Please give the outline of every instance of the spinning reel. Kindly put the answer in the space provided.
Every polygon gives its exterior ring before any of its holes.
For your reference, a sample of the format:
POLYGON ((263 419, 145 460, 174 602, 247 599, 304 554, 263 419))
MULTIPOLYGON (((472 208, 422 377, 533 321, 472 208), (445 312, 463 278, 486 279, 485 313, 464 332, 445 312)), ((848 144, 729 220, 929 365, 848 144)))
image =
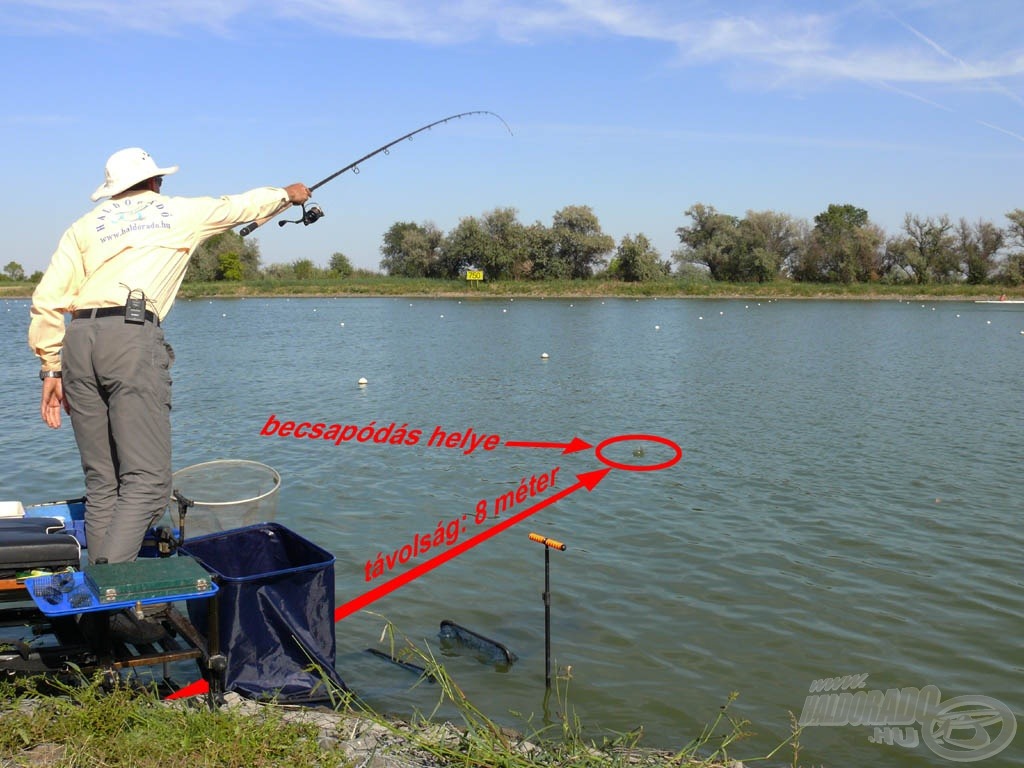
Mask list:
POLYGON ((323 209, 316 203, 312 202, 302 203, 302 215, 300 219, 294 220, 282 220, 277 223, 282 227, 288 223, 301 223, 307 226, 317 221, 325 215, 323 209))

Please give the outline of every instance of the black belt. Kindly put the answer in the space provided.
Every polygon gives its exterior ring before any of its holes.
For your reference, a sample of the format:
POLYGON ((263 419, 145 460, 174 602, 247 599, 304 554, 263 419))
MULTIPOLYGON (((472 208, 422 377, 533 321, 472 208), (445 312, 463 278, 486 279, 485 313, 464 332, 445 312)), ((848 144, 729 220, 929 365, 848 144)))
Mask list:
MULTIPOLYGON (((76 310, 72 315, 73 319, 89 319, 116 316, 124 317, 126 309, 122 306, 116 306, 114 307, 108 307, 76 310)), ((159 318, 151 311, 145 310, 145 320, 160 326, 159 318)))

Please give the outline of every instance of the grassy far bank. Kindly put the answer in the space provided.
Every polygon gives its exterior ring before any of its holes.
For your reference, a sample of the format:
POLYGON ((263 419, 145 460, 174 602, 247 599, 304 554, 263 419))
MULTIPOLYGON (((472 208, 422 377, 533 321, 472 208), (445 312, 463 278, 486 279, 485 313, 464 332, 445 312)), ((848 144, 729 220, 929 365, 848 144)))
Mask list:
MULTIPOLYGON (((907 285, 812 283, 781 281, 762 283, 731 283, 677 278, 637 283, 596 279, 583 280, 509 281, 472 283, 467 281, 396 277, 380 275, 362 275, 346 278, 319 278, 306 280, 270 279, 184 283, 179 291, 178 298, 305 296, 337 296, 348 297, 369 296, 504 297, 619 297, 801 299, 849 299, 853 300, 898 299, 964 300, 995 299, 1002 295, 1015 299, 1024 298, 1024 288, 1003 288, 987 285, 947 284, 907 285)), ((0 282, 0 298, 29 298, 35 285, 28 282, 0 282)))

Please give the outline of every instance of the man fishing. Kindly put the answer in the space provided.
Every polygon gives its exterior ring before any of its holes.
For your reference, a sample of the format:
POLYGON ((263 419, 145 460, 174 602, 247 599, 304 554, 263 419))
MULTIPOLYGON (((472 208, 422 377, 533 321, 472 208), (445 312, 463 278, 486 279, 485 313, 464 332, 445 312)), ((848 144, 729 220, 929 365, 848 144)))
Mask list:
POLYGON ((170 417, 172 348, 166 343, 162 323, 171 307, 194 251, 205 239, 243 223, 274 216, 289 206, 306 203, 311 191, 303 183, 254 189, 243 194, 219 197, 171 197, 161 194, 162 177, 175 173, 179 166, 159 167, 143 149, 128 147, 112 154, 105 165, 105 180, 90 198, 101 203, 66 229, 32 300, 29 345, 41 361, 41 415, 48 427, 59 428, 62 408, 69 413, 86 480, 86 535, 90 563, 134 561, 147 531, 164 512, 172 493, 170 417), (64 314, 72 315, 66 328, 64 314))

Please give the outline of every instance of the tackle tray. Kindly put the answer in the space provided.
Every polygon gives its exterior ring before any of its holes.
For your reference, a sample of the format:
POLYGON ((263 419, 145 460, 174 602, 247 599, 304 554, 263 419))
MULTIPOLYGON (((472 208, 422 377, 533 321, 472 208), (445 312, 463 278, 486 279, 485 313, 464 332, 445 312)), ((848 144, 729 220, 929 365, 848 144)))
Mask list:
POLYGON ((84 568, 85 581, 101 603, 111 603, 161 597, 186 592, 204 592, 210 590, 212 583, 211 575, 191 557, 177 556, 165 558, 149 558, 123 563, 88 565, 84 568))
POLYGON ((210 597, 219 591, 208 572, 191 557, 178 556, 166 558, 146 558, 127 563, 88 565, 83 572, 67 572, 26 579, 25 584, 33 600, 43 613, 52 616, 131 607, 137 603, 146 604, 210 597))

